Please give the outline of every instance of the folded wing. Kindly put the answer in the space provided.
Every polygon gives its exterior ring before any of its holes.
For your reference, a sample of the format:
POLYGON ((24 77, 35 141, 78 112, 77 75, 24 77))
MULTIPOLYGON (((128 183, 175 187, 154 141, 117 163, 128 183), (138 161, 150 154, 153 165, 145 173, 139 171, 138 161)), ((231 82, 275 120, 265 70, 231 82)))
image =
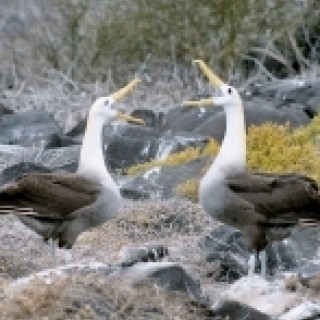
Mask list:
POLYGON ((95 201, 100 191, 100 186, 77 174, 41 173, 31 173, 24 175, 15 181, 5 185, 0 188, 0 213, 8 213, 11 209, 17 213, 32 214, 36 213, 39 218, 56 219, 67 219, 72 212, 82 207, 89 205, 95 201))

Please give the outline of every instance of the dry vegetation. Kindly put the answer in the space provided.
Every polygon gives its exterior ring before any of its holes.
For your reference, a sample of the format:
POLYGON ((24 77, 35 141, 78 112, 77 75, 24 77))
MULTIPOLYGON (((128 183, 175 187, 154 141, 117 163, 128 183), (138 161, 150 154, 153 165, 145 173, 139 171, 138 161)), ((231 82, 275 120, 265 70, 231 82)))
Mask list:
POLYGON ((178 0, 174 2, 167 0, 149 2, 145 0, 98 1, 90 2, 83 0, 64 1, 60 0, 46 1, 32 0, 25 4, 24 12, 20 14, 13 9, 4 16, 1 36, 4 44, 0 54, 2 58, 0 69, 4 76, 11 78, 16 76, 24 78, 32 73, 41 73, 45 70, 54 69, 62 73, 74 81, 85 83, 98 80, 105 81, 110 77, 110 72, 114 73, 117 82, 126 73, 143 69, 144 63, 162 61, 168 64, 189 66, 190 61, 196 57, 201 58, 215 66, 216 71, 226 79, 233 78, 243 79, 250 75, 256 75, 257 71, 271 77, 283 76, 300 73, 318 63, 319 53, 319 12, 316 0, 295 1, 295 6, 289 0, 275 0, 266 2, 261 0, 232 0, 227 3, 223 0, 202 2, 178 0))
POLYGON ((75 319, 90 319, 94 320, 103 319, 174 319, 177 317, 180 319, 206 319, 206 310, 193 304, 186 295, 178 293, 170 293, 155 287, 149 287, 131 288, 111 279, 106 280, 93 276, 86 277, 74 275, 63 278, 53 279, 52 283, 48 284, 40 280, 34 280, 30 283, 21 291, 17 290, 14 296, 2 302, 0 309, 1 319, 13 319, 17 320, 28 319, 68 320, 75 319), (173 298, 178 303, 172 303, 173 298), (86 302, 82 299, 86 295, 86 302))

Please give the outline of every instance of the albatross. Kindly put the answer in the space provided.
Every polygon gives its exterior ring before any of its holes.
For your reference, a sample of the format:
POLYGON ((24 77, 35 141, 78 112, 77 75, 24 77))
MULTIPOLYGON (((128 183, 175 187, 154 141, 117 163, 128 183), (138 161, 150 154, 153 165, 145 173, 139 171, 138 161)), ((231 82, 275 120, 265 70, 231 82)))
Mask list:
POLYGON ((269 241, 281 240, 289 236, 293 227, 300 223, 310 226, 316 226, 320 218, 320 200, 317 183, 308 177, 292 173, 283 174, 263 173, 251 173, 247 171, 246 158, 246 141, 245 120, 242 99, 235 88, 225 83, 211 71, 209 67, 201 60, 194 60, 216 90, 216 94, 210 98, 197 101, 184 101, 183 106, 222 106, 226 115, 226 129, 219 153, 200 182, 199 195, 199 201, 207 214, 219 221, 239 229, 243 234, 249 249, 251 253, 248 266, 248 274, 253 274, 255 267, 255 259, 257 254, 261 264, 261 275, 266 276, 266 253, 265 248, 269 241))
POLYGON ((78 168, 76 173, 27 173, 12 182, 0 187, 0 214, 15 214, 27 226, 41 236, 46 241, 50 240, 53 244, 53 256, 56 241, 60 247, 71 248, 75 242, 79 234, 89 229, 99 225, 113 218, 117 215, 121 202, 119 189, 106 168, 102 148, 102 129, 104 124, 119 119, 144 124, 143 120, 132 117, 113 108, 113 104, 128 94, 141 80, 135 78, 127 85, 110 96, 97 98, 90 108, 85 132, 80 153, 78 168))

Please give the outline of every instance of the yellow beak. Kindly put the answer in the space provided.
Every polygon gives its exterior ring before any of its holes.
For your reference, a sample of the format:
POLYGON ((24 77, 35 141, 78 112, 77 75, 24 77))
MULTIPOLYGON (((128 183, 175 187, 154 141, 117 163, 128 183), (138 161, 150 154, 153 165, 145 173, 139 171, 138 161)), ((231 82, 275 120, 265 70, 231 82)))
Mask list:
POLYGON ((141 125, 145 125, 145 121, 139 118, 133 117, 127 114, 123 113, 119 111, 117 114, 117 119, 122 120, 123 120, 135 123, 141 125))
POLYGON ((141 80, 137 78, 136 78, 133 80, 124 87, 120 89, 111 95, 111 98, 115 101, 117 101, 121 99, 125 96, 136 87, 137 84, 141 82, 141 80))
MULTIPOLYGON (((214 74, 206 64, 201 60, 194 60, 194 62, 198 64, 203 73, 206 75, 213 87, 218 88, 225 84, 218 76, 214 74)), ((212 106, 214 105, 214 101, 211 97, 207 99, 202 99, 198 101, 186 101, 182 103, 182 106, 195 107, 205 107, 212 106)))
POLYGON ((201 99, 197 101, 184 101, 182 104, 182 106, 191 107, 202 107, 213 106, 213 100, 212 98, 208 98, 206 99, 201 99))
POLYGON ((214 86, 212 87, 218 88, 223 85, 224 85, 224 83, 218 76, 214 74, 206 64, 201 60, 194 60, 199 66, 202 71, 207 77, 209 80, 209 82, 214 86))

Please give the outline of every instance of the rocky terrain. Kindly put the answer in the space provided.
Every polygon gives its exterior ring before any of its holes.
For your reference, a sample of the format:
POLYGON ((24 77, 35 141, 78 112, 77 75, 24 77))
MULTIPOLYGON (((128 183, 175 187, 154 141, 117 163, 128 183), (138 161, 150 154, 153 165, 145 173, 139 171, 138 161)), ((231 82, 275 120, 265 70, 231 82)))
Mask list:
MULTIPOLYGON (((147 126, 119 123, 104 127, 103 144, 106 164, 120 188, 124 199, 120 214, 110 222, 81 234, 72 250, 58 249, 56 262, 52 257, 50 245, 45 243, 14 216, 0 216, 0 319, 185 319, 240 320, 278 319, 283 320, 320 319, 320 273, 319 228, 309 229, 298 227, 288 239, 268 247, 268 275, 266 280, 258 275, 247 277, 248 253, 240 232, 210 219, 196 202, 189 201, 183 195, 196 194, 196 183, 212 159, 214 152, 200 153, 209 148, 217 150, 225 129, 224 114, 220 108, 198 109, 180 108, 183 100, 209 96, 212 88, 192 65, 192 59, 204 59, 222 78, 238 87, 244 101, 248 129, 269 121, 285 126, 287 135, 303 126, 308 132, 302 144, 298 133, 298 145, 285 136, 288 153, 277 147, 274 151, 303 172, 320 181, 320 168, 317 164, 320 151, 320 126, 319 17, 318 0, 293 0, 247 1, 240 0, 201 2, 197 1, 97 0, 0 0, 0 187, 27 172, 74 172, 77 167, 79 152, 89 107, 96 97, 110 94, 137 75, 143 80, 139 87, 117 106, 145 120, 147 126), (191 184, 185 193, 178 192, 179 186, 190 179, 191 184)), ((263 136, 266 140, 273 133, 272 145, 284 138, 271 126, 263 136)))
MULTIPOLYGON (((0 237, 0 319, 253 319, 269 319, 296 320, 320 318, 320 242, 319 229, 296 228, 289 239, 268 247, 268 278, 246 275, 248 254, 241 235, 237 230, 224 226, 208 217, 199 205, 178 196, 174 191, 178 183, 200 174, 205 160, 196 160, 184 166, 158 167, 134 176, 123 175, 128 166, 154 159, 164 159, 175 151, 180 151, 192 146, 203 147, 210 137, 220 142, 224 131, 224 116, 221 109, 183 109, 177 104, 158 109, 143 107, 135 100, 135 107, 127 107, 135 115, 145 119, 147 125, 143 127, 118 123, 104 129, 104 146, 106 164, 121 188, 125 200, 119 216, 110 222, 82 234, 72 250, 58 249, 57 262, 52 259, 49 245, 45 243, 14 216, 1 216, 0 237)), ((66 117, 57 118, 58 109, 50 112, 40 108, 27 111, 12 107, 13 98, 7 93, 0 110, 0 184, 2 185, 26 172, 75 171, 86 117, 76 122, 74 117, 71 124, 66 117)), ((308 124, 320 111, 320 78, 313 78, 307 81, 292 79, 273 81, 248 86, 241 92, 245 102, 247 126, 270 121, 281 124, 289 122, 293 128, 308 124)), ((20 99, 27 101, 30 93, 22 91, 20 99)))

